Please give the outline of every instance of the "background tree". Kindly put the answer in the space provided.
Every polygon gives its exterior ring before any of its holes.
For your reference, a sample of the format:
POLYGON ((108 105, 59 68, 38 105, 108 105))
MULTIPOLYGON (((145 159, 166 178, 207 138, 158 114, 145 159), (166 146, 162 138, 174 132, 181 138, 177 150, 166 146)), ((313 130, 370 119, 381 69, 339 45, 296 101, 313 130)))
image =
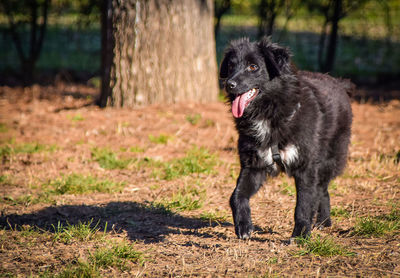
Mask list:
POLYGON ((284 9, 286 0, 261 0, 259 4, 259 8, 258 9, 259 13, 259 17, 258 36, 260 38, 265 35, 270 36, 272 35, 274 28, 276 18, 284 9))
POLYGON ((380 0, 382 1, 378 1, 378 2, 382 8, 382 9, 384 13, 384 20, 387 31, 386 34, 386 42, 389 46, 391 49, 391 38, 393 35, 393 25, 391 13, 390 0, 380 0))
POLYGON ((217 37, 219 33, 221 20, 223 15, 227 13, 231 7, 231 0, 216 0, 214 1, 215 19, 215 27, 214 29, 215 37, 217 37))
POLYGON ((80 15, 78 20, 78 24, 82 27, 86 27, 90 24, 93 19, 94 16, 95 20, 99 19, 96 14, 99 14, 100 5, 99 1, 95 0, 81 0, 76 3, 77 7, 77 9, 80 15))
POLYGON ((300 0, 286 0, 284 4, 283 12, 282 12, 285 18, 285 21, 279 34, 278 41, 281 41, 284 36, 286 35, 289 21, 296 16, 297 11, 302 7, 302 1, 300 0))
POLYGON ((350 13, 362 7, 368 0, 308 0, 305 2, 310 12, 316 11, 324 16, 324 21, 320 35, 318 55, 318 60, 320 71, 325 72, 333 71, 336 52, 339 28, 339 21, 345 17, 350 13), (326 45, 326 39, 328 31, 328 27, 330 27, 328 43, 326 45))
POLYGON ((52 3, 51 15, 58 17, 68 17, 77 18, 73 20, 73 24, 78 27, 77 30, 83 30, 89 28, 91 25, 100 23, 100 9, 102 1, 94 0, 59 0, 52 3))
POLYGON ((107 0, 102 8, 102 80, 100 106, 132 107, 155 103, 173 103, 186 100, 203 102, 216 100, 218 95, 217 82, 217 73, 213 22, 214 6, 212 0, 129 0, 125 1, 107 0))
POLYGON ((0 0, 0 8, 7 15, 8 21, 8 30, 11 36, 19 57, 20 67, 23 83, 26 85, 32 82, 36 64, 40 56, 47 26, 48 11, 50 6, 50 0, 0 0), (28 27, 29 33, 28 43, 26 44, 24 38, 23 39, 18 31, 23 30, 28 27))

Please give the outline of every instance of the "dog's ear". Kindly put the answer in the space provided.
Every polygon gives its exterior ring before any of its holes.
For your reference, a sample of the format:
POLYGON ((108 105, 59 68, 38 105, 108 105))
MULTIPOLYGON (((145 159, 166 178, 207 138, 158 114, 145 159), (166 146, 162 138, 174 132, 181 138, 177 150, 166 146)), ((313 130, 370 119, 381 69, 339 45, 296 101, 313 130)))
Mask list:
POLYGON ((226 51, 224 55, 224 57, 222 61, 220 66, 219 77, 221 79, 226 79, 228 77, 229 71, 229 61, 233 53, 231 52, 233 51, 226 51))
POLYGON ((285 48, 281 47, 274 43, 272 43, 268 37, 264 37, 258 44, 258 48, 259 47, 264 57, 265 63, 271 80, 277 76, 290 72, 290 58, 291 54, 289 50, 285 48))

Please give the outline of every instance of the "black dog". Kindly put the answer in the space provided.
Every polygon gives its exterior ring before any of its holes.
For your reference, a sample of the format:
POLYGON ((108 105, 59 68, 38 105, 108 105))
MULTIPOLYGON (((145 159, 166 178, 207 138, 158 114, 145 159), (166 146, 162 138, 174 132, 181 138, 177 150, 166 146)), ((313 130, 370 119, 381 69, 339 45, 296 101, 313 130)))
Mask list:
POLYGON ((295 212, 295 224, 292 237, 310 235, 313 219, 317 213, 316 223, 319 227, 331 225, 330 214, 330 201, 328 186, 331 180, 342 172, 345 167, 351 132, 352 112, 348 94, 353 88, 352 82, 336 79, 324 74, 298 71, 290 62, 290 54, 288 50, 270 42, 267 37, 258 42, 251 42, 247 39, 242 39, 232 42, 226 51, 220 67, 220 77, 223 81, 232 107, 232 112, 239 135, 238 146, 241 168, 236 187, 230 199, 236 234, 241 239, 249 238, 253 230, 249 202, 249 198, 258 191, 268 175, 275 176, 282 171, 295 178, 297 201, 295 212))

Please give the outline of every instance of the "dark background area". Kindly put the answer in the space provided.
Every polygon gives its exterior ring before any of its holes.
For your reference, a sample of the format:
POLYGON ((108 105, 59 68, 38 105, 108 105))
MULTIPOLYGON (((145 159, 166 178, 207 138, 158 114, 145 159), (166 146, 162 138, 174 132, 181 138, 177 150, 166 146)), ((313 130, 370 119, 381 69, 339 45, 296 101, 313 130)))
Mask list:
MULTIPOLYGON (((301 1, 257 0, 247 1, 233 0, 229 1, 217 0, 215 4, 216 40, 217 59, 219 64, 224 49, 230 40, 245 36, 255 39, 263 35, 271 35, 274 41, 289 47, 294 55, 293 59, 298 68, 314 71, 328 72, 333 75, 352 79, 359 86, 369 88, 383 88, 387 90, 397 89, 399 84, 400 68, 400 49, 399 45, 400 35, 400 1, 382 1, 372 0, 366 1, 317 1, 313 0, 301 1), (334 44, 334 55, 329 50, 335 14, 335 6, 337 2, 341 4, 342 13, 337 20, 337 40, 334 44), (323 65, 331 57, 334 63, 327 67, 323 65), (326 39, 321 43, 322 35, 326 39)), ((101 33, 100 18, 101 8, 96 1, 89 0, 81 1, 71 0, 49 1, 45 0, 25 1, 9 1, 1 0, 0 5, 0 84, 15 86, 36 82, 44 84, 60 81, 73 82, 82 82, 98 88, 100 83, 101 49, 101 33), (27 71, 23 66, 24 62, 32 65, 32 76, 25 76, 27 71), (41 38, 41 28, 45 29, 41 38)))

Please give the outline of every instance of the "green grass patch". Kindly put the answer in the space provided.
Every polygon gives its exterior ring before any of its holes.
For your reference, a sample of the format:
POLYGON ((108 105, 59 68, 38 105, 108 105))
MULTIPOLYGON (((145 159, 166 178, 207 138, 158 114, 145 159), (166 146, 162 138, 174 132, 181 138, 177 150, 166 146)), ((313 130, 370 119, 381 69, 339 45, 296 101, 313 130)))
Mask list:
POLYGON ((27 206, 40 203, 54 203, 54 200, 51 195, 47 192, 41 192, 40 194, 36 195, 30 194, 26 194, 15 197, 9 196, 5 196, 1 198, 1 202, 11 205, 16 206, 20 205, 27 206))
POLYGON ((109 246, 97 249, 94 253, 90 258, 91 263, 97 266, 102 268, 113 267, 117 267, 120 271, 125 271, 130 269, 128 266, 128 262, 141 264, 145 261, 142 253, 135 250, 134 245, 126 242, 120 242, 118 243, 113 243, 109 246))
POLYGON ((0 185, 10 184, 11 183, 9 177, 6 175, 0 175, 0 185))
POLYGON ((76 194, 83 194, 97 192, 109 193, 120 192, 124 189, 125 183, 123 182, 114 182, 106 179, 102 179, 102 180, 92 176, 85 176, 78 174, 70 174, 72 175, 63 176, 57 179, 48 182, 42 185, 42 188, 47 190, 46 191, 53 195, 76 194))
POLYGON ((145 152, 145 149, 141 147, 135 146, 131 147, 129 149, 130 152, 135 153, 141 153, 145 152))
POLYGON ((168 202, 164 200, 160 201, 156 201, 147 203, 147 204, 145 207, 153 212, 153 213, 165 215, 173 215, 174 213, 168 206, 168 202))
POLYGON ((391 212, 390 214, 382 216, 381 218, 386 221, 396 222, 396 223, 400 224, 400 209, 395 207, 394 207, 391 212))
POLYGON ((338 186, 337 182, 333 181, 329 184, 329 190, 335 191, 336 189, 337 191, 338 186))
MULTIPOLYGON (((194 147, 188 150, 184 157, 173 159, 167 162, 165 162, 146 157, 140 159, 136 158, 118 158, 117 153, 107 148, 96 148, 96 147, 91 150, 93 160, 99 163, 100 167, 107 169, 125 169, 131 166, 138 169, 143 168, 151 169, 153 178, 154 177, 165 180, 170 180, 193 174, 201 174, 199 173, 209 174, 213 173, 215 167, 218 163, 218 159, 216 155, 211 153, 205 148, 194 147)), ((134 151, 142 151, 142 149, 134 149, 134 151)))
POLYGON ((283 182, 283 183, 279 185, 280 189, 281 189, 280 192, 286 195, 293 196, 297 195, 296 194, 296 190, 294 186, 295 185, 291 185, 287 182, 283 182))
POLYGON ((119 151, 120 149, 120 152, 126 152, 127 150, 127 148, 125 147, 120 147, 119 151))
POLYGON ((333 238, 326 237, 324 238, 318 235, 313 237, 303 238, 296 238, 296 241, 301 248, 295 255, 302 256, 310 254, 317 256, 329 257, 338 255, 343 256, 352 256, 356 253, 349 251, 344 247, 334 242, 333 238))
POLYGON ((6 133, 8 130, 8 128, 6 124, 4 123, 0 123, 0 133, 6 133))
POLYGON ((5 278, 14 278, 18 277, 17 275, 10 271, 7 271, 3 269, 0 270, 2 270, 2 274, 1 272, 0 277, 5 278))
POLYGON ((97 265, 94 264, 86 261, 80 260, 78 260, 68 265, 61 273, 53 274, 49 274, 41 275, 41 277, 45 277, 66 278, 73 278, 77 277, 82 278, 94 278, 101 277, 100 271, 97 265))
POLYGON ((393 209, 391 213, 387 215, 383 215, 374 217, 362 217, 358 219, 355 225, 352 235, 362 236, 367 237, 381 237, 387 235, 393 234, 394 233, 398 233, 400 229, 400 209, 393 209))
POLYGON ((162 207, 170 211, 178 212, 185 211, 190 211, 198 209, 202 207, 205 199, 206 199, 206 190, 200 190, 194 187, 188 187, 181 190, 171 196, 173 197, 169 199, 164 199, 158 202, 154 202, 156 207, 162 207))
POLYGON ((88 143, 86 139, 81 139, 79 140, 74 144, 79 145, 83 145, 88 143))
POLYGON ((340 207, 332 207, 331 210, 331 216, 337 217, 341 217, 348 218, 350 217, 350 212, 344 208, 340 207))
POLYGON ((80 114, 79 113, 74 115, 69 115, 67 116, 69 120, 70 119, 73 122, 77 122, 85 120, 84 119, 84 117, 80 114))
POLYGON ((201 119, 202 118, 200 114, 190 114, 192 115, 187 115, 186 118, 186 122, 187 120, 190 124, 194 125, 197 125, 201 119))
POLYGON ((164 163, 162 171, 161 178, 167 180, 171 180, 183 176, 194 174, 198 174, 202 173, 209 174, 213 172, 214 168, 217 164, 218 160, 215 154, 210 154, 206 148, 193 147, 193 148, 187 151, 185 156, 181 158, 174 159, 168 162, 164 163))
POLYGON ((124 242, 118 243, 111 243, 109 247, 98 248, 93 254, 89 252, 90 254, 88 259, 84 260, 81 258, 75 260, 71 263, 60 273, 46 273, 40 277, 49 277, 66 278, 79 277, 86 278, 103 277, 102 270, 106 270, 110 268, 117 268, 121 271, 129 271, 132 264, 143 264, 144 260, 144 257, 142 253, 135 250, 134 245, 124 242))
POLYGON ((130 159, 118 158, 117 154, 108 148, 100 148, 94 147, 91 151, 91 155, 94 161, 98 162, 100 166, 101 167, 105 169, 126 169, 130 164, 134 162, 134 159, 130 159))
POLYGON ((136 160, 135 163, 136 168, 149 168, 153 169, 153 171, 152 175, 157 177, 161 175, 161 169, 163 169, 165 163, 159 160, 154 159, 149 157, 144 157, 144 158, 136 160))
POLYGON ((57 149, 57 145, 45 145, 37 143, 23 143, 17 144, 13 142, 0 146, 0 157, 9 157, 13 155, 20 154, 30 154, 42 152, 53 152, 57 149))
POLYGON ((56 241, 66 243, 70 243, 74 241, 86 242, 95 239, 99 239, 104 237, 107 227, 107 222, 103 233, 100 232, 99 223, 93 224, 93 219, 87 222, 78 222, 78 224, 73 225, 69 223, 65 226, 59 222, 58 222, 57 226, 52 225, 53 231, 53 240, 56 241))
POLYGON ((380 221, 379 219, 368 217, 365 217, 358 219, 353 232, 353 235, 363 236, 370 237, 380 237, 382 236, 390 230, 390 227, 386 221, 380 221))
POLYGON ((79 174, 71 174, 69 175, 64 175, 59 178, 52 180, 50 180, 38 186, 32 186, 33 189, 38 189, 39 193, 38 194, 34 193, 21 195, 16 197, 10 196, 5 196, 0 198, 1 202, 11 205, 22 205, 26 206, 41 203, 54 203, 55 201, 54 196, 68 194, 77 194, 77 195, 93 193, 107 193, 122 192, 126 182, 115 182, 105 179, 99 179, 96 177, 90 176, 86 176, 79 174))
POLYGON ((202 207, 205 196, 205 191, 199 192, 196 190, 192 190, 188 191, 184 190, 183 192, 177 192, 179 193, 173 195, 172 200, 169 202, 168 207, 173 209, 177 211, 189 211, 198 209, 202 207))
POLYGON ((267 264, 272 265, 273 264, 277 264, 279 260, 278 261, 278 257, 271 257, 271 258, 267 260, 267 264))
POLYGON ((169 141, 173 139, 173 136, 165 134, 161 134, 158 136, 154 136, 156 135, 149 134, 148 139, 149 137, 150 142, 157 144, 167 144, 168 142, 169 141))
POLYGON ((28 225, 29 224, 19 225, 12 226, 8 221, 8 225, 11 231, 19 233, 14 235, 17 236, 15 237, 20 236, 21 237, 34 239, 40 237, 40 236, 45 233, 38 228, 39 227, 28 225))
POLYGON ((214 121, 211 119, 206 119, 204 123, 204 127, 215 127, 216 124, 215 121, 214 121))
POLYGON ((204 212, 200 215, 200 219, 211 222, 226 222, 228 218, 226 214, 223 214, 219 212, 204 212))
POLYGON ((15 146, 13 150, 15 154, 16 153, 25 153, 29 154, 46 151, 52 152, 56 150, 58 148, 54 145, 45 145, 37 143, 25 143, 23 144, 19 144, 15 146))

